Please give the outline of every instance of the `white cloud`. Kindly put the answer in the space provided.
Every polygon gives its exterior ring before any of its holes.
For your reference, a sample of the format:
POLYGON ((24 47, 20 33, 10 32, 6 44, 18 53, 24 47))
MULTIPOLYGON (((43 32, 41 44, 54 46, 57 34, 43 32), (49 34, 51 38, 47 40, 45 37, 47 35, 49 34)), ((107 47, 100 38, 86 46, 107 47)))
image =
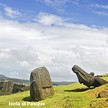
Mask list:
POLYGON ((92 11, 96 14, 101 15, 108 16, 108 11, 107 13, 108 5, 98 4, 93 4, 89 6, 95 9, 95 11, 92 11), (101 10, 100 11, 100 9, 101 9, 101 10))
POLYGON ((11 18, 14 18, 21 15, 21 13, 19 11, 15 10, 10 7, 5 6, 7 7, 4 8, 5 12, 5 15, 11 18))
POLYGON ((108 5, 96 4, 92 6, 99 8, 108 9, 108 5))
POLYGON ((13 77, 23 78, 27 79, 29 77, 30 71, 35 67, 33 66, 37 65, 39 60, 37 54, 36 56, 35 52, 31 53, 32 51, 32 49, 28 49, 28 48, 22 50, 20 47, 20 51, 18 48, 14 49, 10 49, 12 48, 8 49, 4 48, 5 49, 0 49, 0 70, 1 68, 0 73, 1 73, 8 76, 13 77), (15 75, 17 72, 17 76, 15 75))
POLYGON ((49 5, 55 6, 59 6, 58 7, 62 5, 65 5, 67 3, 71 3, 78 4, 79 0, 44 0, 45 3, 49 5))
POLYGON ((101 15, 108 16, 108 13, 103 11, 95 11, 96 14, 101 15))
MULTIPOLYGON (((17 18, 17 17, 21 16, 21 12, 17 10, 13 9, 13 8, 1 3, 0 4, 0 5, 4 11, 4 14, 9 17, 13 19, 13 18, 17 18)), ((2 12, 1 11, 1 13, 2 13, 2 12)))
POLYGON ((46 13, 42 13, 42 12, 38 15, 38 19, 37 19, 39 23, 43 24, 44 25, 52 25, 55 24, 53 25, 57 24, 56 25, 61 23, 62 21, 63 23, 63 19, 60 17, 52 14, 46 13))
MULTIPOLYGON (((64 22, 67 22, 71 20, 72 21, 77 21, 77 19, 71 18, 72 19, 69 18, 65 19, 67 18, 63 18, 59 16, 52 14, 51 14, 44 12, 40 12, 36 18, 36 19, 33 20, 36 21, 39 23, 47 26, 58 25, 60 26, 61 24, 63 26, 64 22)), ((64 26, 68 26, 71 24, 65 24, 64 26)), ((82 26, 84 26, 83 24, 82 26)), ((73 25, 74 25, 74 24, 73 23, 73 25)))
POLYGON ((88 72, 93 71, 97 74, 102 74, 106 72, 107 72, 108 62, 107 64, 108 59, 107 54, 108 56, 108 46, 107 39, 108 41, 108 36, 107 32, 108 28, 104 29, 100 28, 100 29, 89 27, 85 25, 78 24, 66 23, 61 17, 50 14, 46 14, 39 15, 38 20, 39 23, 20 23, 13 21, 3 20, 0 19, 0 31, 0 73, 4 74, 8 76, 23 78, 28 78, 29 80, 29 75, 32 70, 37 67, 42 66, 46 66, 48 69, 51 75, 52 79, 57 81, 66 80, 70 80, 72 81, 76 79, 76 77, 72 71, 71 72, 71 67, 75 64, 79 65, 88 71, 88 72), (46 21, 47 17, 51 17, 49 22, 46 21), (50 26, 54 24, 56 26, 50 26), (17 76, 14 75, 17 74, 17 76))
POLYGON ((55 7, 53 6, 59 7, 70 1, 71 0, 44 0, 45 3, 49 5, 55 7))
POLYGON ((66 7, 67 3, 71 3, 77 5, 79 4, 79 0, 42 0, 44 1, 36 0, 42 2, 43 2, 47 5, 51 6, 52 7, 58 11, 60 12, 64 12, 63 6, 64 7, 66 7))

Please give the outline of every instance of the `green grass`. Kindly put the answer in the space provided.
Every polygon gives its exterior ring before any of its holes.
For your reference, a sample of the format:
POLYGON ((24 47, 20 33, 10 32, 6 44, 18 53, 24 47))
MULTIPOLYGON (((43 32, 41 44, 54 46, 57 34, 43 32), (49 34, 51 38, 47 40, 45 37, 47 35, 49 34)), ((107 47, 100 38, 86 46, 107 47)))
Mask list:
MULTIPOLYGON (((90 103, 90 98, 83 92, 82 91, 88 88, 86 88, 86 87, 77 83, 75 84, 73 84, 65 86, 58 86, 54 87, 55 91, 55 95, 51 97, 47 98, 44 100, 37 102, 37 104, 40 103, 40 104, 45 103, 45 105, 44 106, 40 106, 40 107, 47 108, 88 108, 88 106, 90 103), (80 89, 77 89, 78 88, 80 89)), ((27 102, 26 103, 30 101, 29 92, 29 91, 21 93, 20 93, 9 95, 4 96, 0 96, 0 106, 2 106, 2 108, 6 108, 10 106, 8 104, 10 103, 8 102, 18 102, 22 104, 23 102, 27 102)), ((30 105, 27 106, 27 105, 24 107, 20 105, 20 107, 26 108, 30 108, 30 105)), ((9 107, 14 108, 19 108, 19 106, 11 106, 9 107)), ((39 108, 39 106, 35 105, 35 108, 39 108)), ((30 102, 33 103, 35 102, 30 102)))
POLYGON ((108 81, 108 77, 101 77, 105 80, 108 81))
POLYGON ((31 102, 30 100, 30 96, 29 91, 13 94, 12 95, 0 96, 0 108, 108 108, 108 98, 96 98, 98 93, 103 89, 107 89, 108 91, 108 85, 104 85, 93 89, 89 89, 85 86, 81 84, 77 83, 73 83, 75 84, 72 84, 64 86, 56 86, 54 87, 55 93, 55 95, 51 97, 49 97, 44 100, 37 102, 31 102), (17 106, 9 106, 9 102, 17 102, 21 104, 25 104, 23 103, 27 104, 24 106, 20 105, 20 106, 15 105, 17 106), (38 106, 40 104, 43 106, 38 106), (33 105, 34 104, 36 105, 33 105))

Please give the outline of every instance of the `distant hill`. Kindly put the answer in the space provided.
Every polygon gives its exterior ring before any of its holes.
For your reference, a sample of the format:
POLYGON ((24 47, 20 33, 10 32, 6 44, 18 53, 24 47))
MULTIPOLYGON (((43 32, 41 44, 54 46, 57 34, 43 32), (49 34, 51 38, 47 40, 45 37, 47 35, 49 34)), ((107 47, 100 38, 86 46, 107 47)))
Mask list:
POLYGON ((5 79, 7 77, 1 74, 0 75, 0 79, 5 79))
POLYGON ((0 74, 0 81, 11 80, 15 81, 13 82, 22 83, 29 83, 29 80, 27 80, 15 78, 6 77, 5 75, 0 74))
POLYGON ((108 73, 101 75, 96 75, 99 77, 108 77, 108 73))
MULTIPOLYGON (((7 77, 4 75, 0 74, 0 83, 2 81, 9 80, 13 80, 14 82, 26 84, 27 83, 31 83, 29 82, 31 81, 22 79, 14 78, 7 77)), ((75 82, 73 82, 69 81, 71 82, 64 81, 58 82, 52 81, 54 82, 52 82, 54 86, 65 85, 71 84, 75 82)))
POLYGON ((71 82, 67 81, 62 81, 60 82, 53 82, 53 85, 58 86, 62 85, 66 85, 71 84, 76 82, 73 82, 69 81, 71 82))

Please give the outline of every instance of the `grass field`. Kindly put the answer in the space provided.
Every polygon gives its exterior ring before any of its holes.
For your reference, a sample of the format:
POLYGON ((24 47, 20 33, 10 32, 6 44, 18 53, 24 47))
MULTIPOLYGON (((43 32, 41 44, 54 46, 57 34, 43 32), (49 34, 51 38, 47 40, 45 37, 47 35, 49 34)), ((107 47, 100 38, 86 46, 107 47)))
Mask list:
MULTIPOLYGON (((0 96, 0 108, 108 108, 108 98, 96 98, 98 93, 103 89, 107 89, 108 91, 108 84, 106 85, 101 86, 93 89, 89 89, 85 86, 81 84, 77 83, 73 83, 75 84, 72 84, 64 86, 56 86, 54 87, 55 93, 55 95, 51 97, 47 98, 44 100, 37 102, 32 102, 30 98, 29 91, 24 92, 20 93, 12 94, 13 95, 0 96)), ((104 78, 107 80, 108 80, 108 78, 104 78)))
POLYGON ((102 77, 103 79, 108 81, 108 77, 102 77))

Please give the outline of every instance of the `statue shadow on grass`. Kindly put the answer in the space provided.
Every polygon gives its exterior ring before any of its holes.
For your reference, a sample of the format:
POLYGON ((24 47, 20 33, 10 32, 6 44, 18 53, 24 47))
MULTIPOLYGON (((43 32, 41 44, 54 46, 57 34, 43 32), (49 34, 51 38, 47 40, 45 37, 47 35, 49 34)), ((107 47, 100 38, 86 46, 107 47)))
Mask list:
POLYGON ((33 102, 33 101, 30 96, 26 97, 22 99, 24 101, 33 102))
POLYGON ((77 89, 68 90, 64 90, 64 92, 83 92, 94 88, 75 88, 77 89))

